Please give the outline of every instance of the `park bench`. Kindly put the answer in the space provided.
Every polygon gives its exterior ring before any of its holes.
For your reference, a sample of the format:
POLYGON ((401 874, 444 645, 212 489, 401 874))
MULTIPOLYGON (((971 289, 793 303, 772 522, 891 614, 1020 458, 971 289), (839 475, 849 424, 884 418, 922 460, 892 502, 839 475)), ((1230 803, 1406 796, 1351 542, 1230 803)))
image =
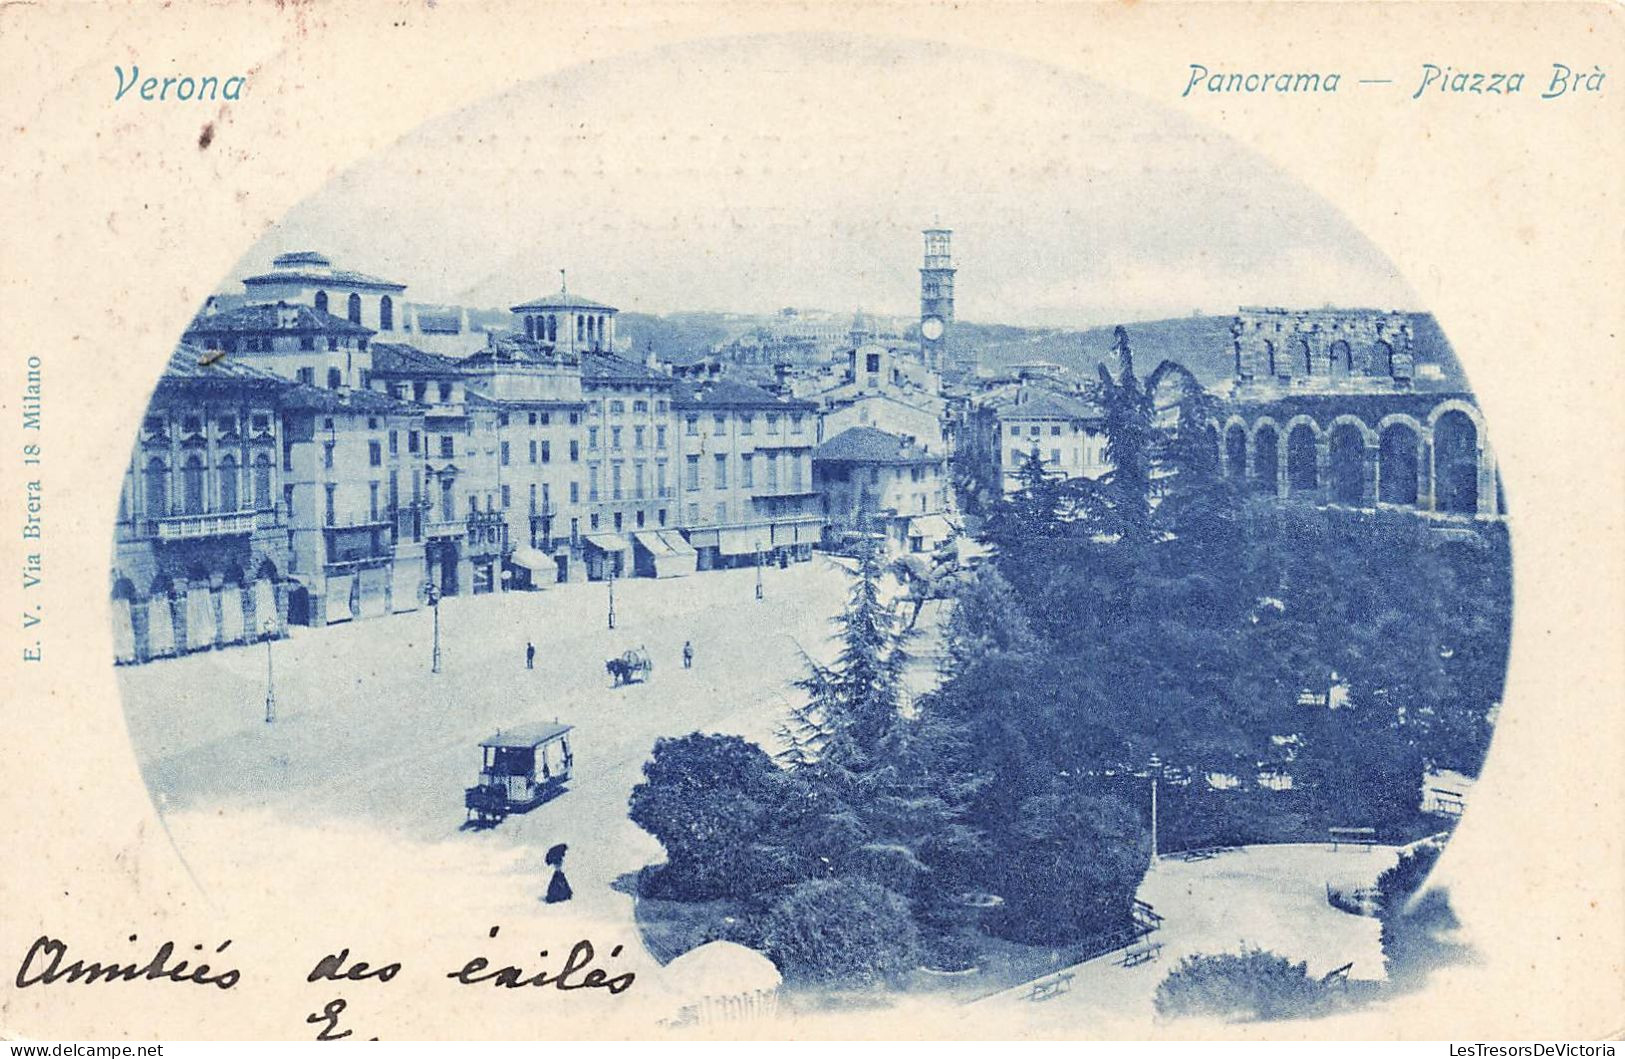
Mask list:
POLYGON ((1185 861, 1204 861, 1234 851, 1241 847, 1216 845, 1216 846, 1201 847, 1165 854, 1166 859, 1185 861))
POLYGON ((1165 917, 1155 911, 1151 904, 1135 898, 1132 913, 1135 924, 1143 932, 1148 932, 1160 929, 1165 917))
POLYGON ((1069 990, 1074 976, 1073 972, 1063 971, 1034 981, 1025 995, 1026 1000, 1037 1002, 1051 998, 1069 990))
POLYGON ((1331 849, 1335 852, 1341 845, 1350 845, 1363 847, 1368 852, 1376 842, 1376 834, 1374 829, 1369 827, 1333 827, 1328 829, 1331 849))
POLYGON ((1430 792, 1434 797, 1434 802, 1437 807, 1436 811, 1442 815, 1454 817, 1462 816, 1465 806, 1465 795, 1459 791, 1436 787, 1431 787, 1430 792))
POLYGON ((1116 962, 1120 966, 1127 968, 1137 966, 1157 959, 1163 946, 1162 942, 1152 942, 1148 941, 1128 947, 1116 962))
POLYGON ((1346 988, 1353 963, 1352 961, 1329 972, 1320 979, 1321 984, 1327 986, 1335 985, 1346 988))

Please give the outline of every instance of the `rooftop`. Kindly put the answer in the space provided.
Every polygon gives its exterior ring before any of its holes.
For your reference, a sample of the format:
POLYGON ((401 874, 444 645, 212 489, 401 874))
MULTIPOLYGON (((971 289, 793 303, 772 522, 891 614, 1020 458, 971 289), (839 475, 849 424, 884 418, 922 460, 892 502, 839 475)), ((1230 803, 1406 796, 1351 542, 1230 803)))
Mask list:
POLYGON ((555 722, 535 722, 499 730, 480 744, 483 747, 521 748, 532 748, 572 731, 573 725, 555 722))
POLYGON ((194 318, 187 330, 186 334, 258 334, 262 333, 372 335, 373 330, 307 305, 278 302, 245 305, 221 311, 205 311, 194 318))
POLYGON ((614 313, 618 311, 615 307, 577 295, 562 289, 558 293, 512 307, 511 311, 516 313, 552 309, 575 309, 600 310, 614 313))
POLYGON ((901 436, 867 426, 856 426, 839 433, 822 444, 814 451, 814 459, 820 461, 866 462, 877 463, 939 463, 943 457, 928 452, 901 436))
POLYGON ((1098 418, 1104 414, 1101 409, 1078 399, 1046 391, 1025 391, 1014 400, 995 402, 1003 418, 1087 419, 1098 418))
POLYGON ((421 417, 425 412, 420 406, 398 400, 376 391, 361 389, 332 390, 295 382, 288 382, 279 402, 284 409, 323 413, 340 413, 421 417))
POLYGON ((247 364, 229 354, 205 350, 200 347, 183 342, 173 351, 159 382, 186 380, 202 380, 240 383, 267 389, 277 389, 291 384, 282 377, 247 364))
POLYGON ((729 379, 723 378, 703 381, 679 380, 674 388, 674 404, 680 408, 759 408, 811 410, 817 407, 814 402, 797 399, 784 399, 758 386, 729 379))
POLYGON ((407 344, 374 342, 371 347, 372 357, 372 371, 373 375, 453 376, 462 374, 462 367, 457 359, 421 350, 407 344))
POLYGON ((314 251, 299 251, 280 255, 275 258, 271 272, 245 278, 242 283, 248 287, 288 282, 330 283, 398 290, 405 290, 406 285, 352 270, 333 268, 331 260, 324 255, 314 251))
POLYGON ((651 369, 639 363, 606 352, 592 351, 581 351, 580 357, 583 382, 604 381, 648 382, 669 385, 672 381, 670 376, 651 369))

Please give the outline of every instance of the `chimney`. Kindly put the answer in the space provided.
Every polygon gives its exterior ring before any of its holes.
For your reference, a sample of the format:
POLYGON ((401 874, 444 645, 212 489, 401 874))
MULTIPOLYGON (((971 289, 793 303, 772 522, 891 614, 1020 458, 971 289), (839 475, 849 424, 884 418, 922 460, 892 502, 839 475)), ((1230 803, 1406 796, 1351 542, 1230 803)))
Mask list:
POLYGON ((464 306, 460 308, 459 323, 459 333, 464 334, 468 333, 470 329, 470 323, 468 307, 464 306))

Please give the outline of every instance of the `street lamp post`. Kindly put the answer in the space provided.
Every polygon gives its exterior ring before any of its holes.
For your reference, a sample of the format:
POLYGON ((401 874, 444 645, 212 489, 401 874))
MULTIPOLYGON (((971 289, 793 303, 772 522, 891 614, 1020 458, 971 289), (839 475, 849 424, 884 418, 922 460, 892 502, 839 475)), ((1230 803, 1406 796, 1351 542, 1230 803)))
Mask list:
POLYGON ((425 583, 425 598, 433 613, 432 663, 431 672, 437 674, 441 672, 441 649, 439 607, 441 593, 438 585, 431 580, 425 583))
POLYGON ((1160 759, 1154 755, 1151 759, 1151 798, 1150 827, 1151 850, 1150 861, 1154 866, 1158 855, 1158 783, 1161 766, 1160 759))
POLYGON ((612 559, 608 568, 608 600, 607 625, 610 630, 616 629, 616 615, 614 594, 615 570, 612 559))
POLYGON ((265 722, 269 724, 275 721, 274 668, 272 646, 276 629, 276 622, 268 620, 263 629, 266 635, 265 641, 267 648, 267 689, 265 703, 265 722))
POLYGON ((761 601, 764 597, 762 577, 762 548, 761 543, 758 539, 755 543, 756 574, 755 581, 755 598, 761 601))

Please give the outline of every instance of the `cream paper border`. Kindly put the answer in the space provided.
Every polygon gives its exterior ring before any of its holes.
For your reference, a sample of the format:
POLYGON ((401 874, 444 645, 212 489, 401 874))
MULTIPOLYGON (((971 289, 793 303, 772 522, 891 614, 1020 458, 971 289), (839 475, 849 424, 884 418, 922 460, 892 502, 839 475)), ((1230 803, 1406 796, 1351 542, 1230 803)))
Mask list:
MULTIPOLYGON (((1429 991, 1333 1021, 1241 1027, 1144 1027, 1162 1037, 1590 1038, 1625 1032, 1625 664, 1621 344, 1625 271, 1625 40, 1620 6, 1601 4, 1199 4, 781 3, 460 4, 366 3, 111 4, 60 2, 0 6, 0 173, 0 325, 5 335, 0 425, 0 674, 5 718, 0 789, 0 1036, 40 1038, 310 1038, 302 1016, 320 1005, 284 936, 299 934, 303 953, 351 936, 323 910, 322 879, 264 880, 267 888, 308 887, 308 922, 221 921, 192 885, 151 806, 128 745, 112 669, 106 583, 116 490, 143 403, 173 340, 206 293, 273 221, 336 174, 430 118, 574 64, 685 41, 760 33, 841 31, 991 49, 1069 69, 1212 123, 1327 198, 1394 261, 1451 338, 1487 414, 1514 522, 1515 628, 1505 710, 1482 780, 1440 872, 1483 962, 1446 973, 1429 991), (128 935, 235 941, 234 956, 258 976, 251 989, 12 987, 16 961, 40 932, 72 937, 88 951, 128 935), (1373 59, 1408 76, 1426 61, 1471 70, 1527 70, 1537 91, 1506 99, 1379 96, 1177 98, 1190 61, 1236 69, 1368 69, 1373 59), (19 626, 23 475, 18 404, 26 356, 45 362, 46 660, 24 664, 19 626), (216 106, 113 105, 113 64, 173 62, 181 69, 252 73, 241 102, 216 106), (1553 61, 1608 73, 1600 95, 1540 101, 1538 84, 1553 61), (197 147, 203 121, 216 123, 213 148, 197 147)), ((399 983, 367 1027, 385 1037, 625 1036, 648 1032, 603 1006, 480 1004, 449 994, 437 972, 399 983)), ((777 1028, 800 1036, 1024 1036, 1028 1030, 910 1006, 870 1016, 777 1028)), ((391 880, 395 903, 462 928, 462 953, 480 951, 452 895, 404 874, 391 880)))

